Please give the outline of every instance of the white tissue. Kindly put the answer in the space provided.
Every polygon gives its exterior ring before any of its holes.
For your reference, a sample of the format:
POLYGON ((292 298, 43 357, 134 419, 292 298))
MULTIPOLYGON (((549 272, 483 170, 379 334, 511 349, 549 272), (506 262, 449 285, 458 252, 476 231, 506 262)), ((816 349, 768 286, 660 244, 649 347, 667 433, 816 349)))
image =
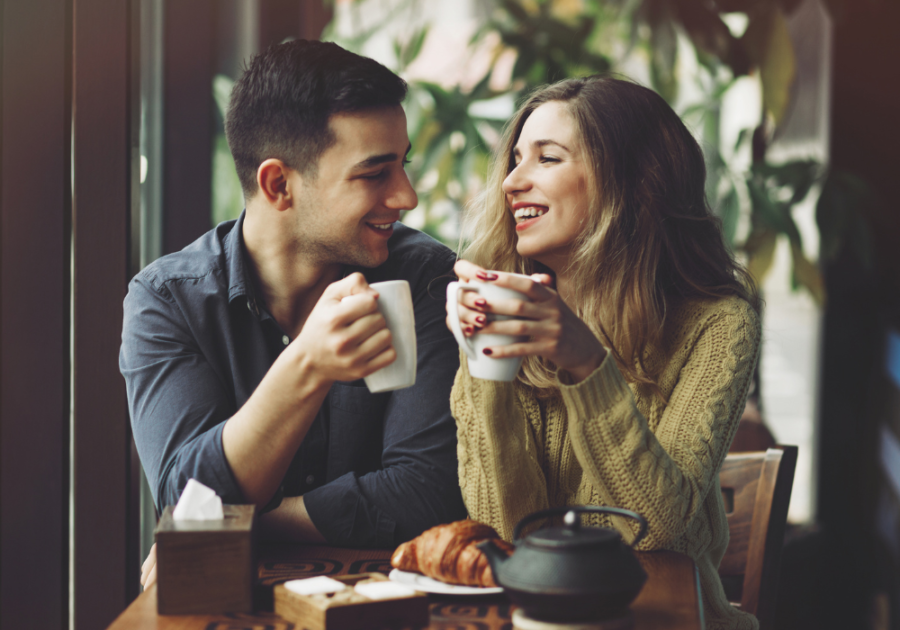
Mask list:
POLYGON ((356 592, 370 599, 375 600, 388 599, 404 597, 408 597, 416 594, 416 591, 405 586, 389 581, 384 581, 380 582, 368 582, 356 584, 354 588, 356 592))
POLYGON ((341 582, 325 576, 320 576, 311 578, 292 580, 284 583, 285 588, 297 594, 302 595, 325 594, 338 592, 345 589, 346 585, 341 582))
POLYGON ((186 485, 173 512, 173 520, 220 520, 224 518, 224 514, 221 499, 213 490, 192 478, 186 485))

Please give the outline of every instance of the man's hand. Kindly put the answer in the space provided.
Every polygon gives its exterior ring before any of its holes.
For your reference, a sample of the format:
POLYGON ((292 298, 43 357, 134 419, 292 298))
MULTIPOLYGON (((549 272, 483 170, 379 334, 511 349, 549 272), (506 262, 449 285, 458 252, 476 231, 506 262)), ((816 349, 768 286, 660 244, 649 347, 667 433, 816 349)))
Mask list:
POLYGON ((262 507, 272 498, 334 381, 360 379, 393 362, 397 358, 384 318, 377 310, 378 293, 370 288, 361 274, 355 273, 328 286, 310 313, 299 335, 279 356, 248 400, 225 425, 222 435, 223 450, 246 501, 262 507))
POLYGON ((145 591, 156 582, 156 542, 152 546, 147 558, 142 565, 140 582, 145 591))
POLYGON ((378 293, 369 287, 361 273, 355 273, 328 286, 307 319, 301 332, 288 349, 303 356, 301 361, 312 366, 317 377, 329 381, 348 381, 362 378, 394 362, 397 356, 392 344, 391 333, 377 307, 378 293))

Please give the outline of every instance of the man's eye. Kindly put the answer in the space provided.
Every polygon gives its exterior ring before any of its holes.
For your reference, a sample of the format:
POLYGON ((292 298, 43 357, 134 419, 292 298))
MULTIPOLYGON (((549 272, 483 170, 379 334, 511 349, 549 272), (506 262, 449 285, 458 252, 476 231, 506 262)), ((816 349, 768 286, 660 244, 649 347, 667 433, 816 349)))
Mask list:
POLYGON ((402 160, 402 166, 404 167, 410 164, 412 160, 407 156, 402 160))
POLYGON ((375 173, 359 176, 363 179, 370 180, 374 180, 372 181, 383 179, 386 173, 385 169, 375 173))

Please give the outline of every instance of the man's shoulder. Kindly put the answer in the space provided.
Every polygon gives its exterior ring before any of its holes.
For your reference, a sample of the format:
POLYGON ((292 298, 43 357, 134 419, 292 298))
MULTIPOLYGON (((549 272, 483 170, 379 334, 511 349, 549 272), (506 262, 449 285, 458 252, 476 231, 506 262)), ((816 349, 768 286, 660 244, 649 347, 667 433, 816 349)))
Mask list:
POLYGON ((227 269, 226 240, 236 221, 228 221, 218 225, 181 250, 161 257, 151 263, 135 276, 135 281, 148 285, 157 290, 166 290, 172 287, 207 280, 217 283, 224 281, 224 276, 227 269))
POLYGON ((450 272, 456 260, 456 255, 450 248, 424 233, 397 222, 394 228, 394 233, 389 242, 389 257, 387 262, 383 265, 399 272, 411 273, 417 275, 423 272, 436 275, 450 272))

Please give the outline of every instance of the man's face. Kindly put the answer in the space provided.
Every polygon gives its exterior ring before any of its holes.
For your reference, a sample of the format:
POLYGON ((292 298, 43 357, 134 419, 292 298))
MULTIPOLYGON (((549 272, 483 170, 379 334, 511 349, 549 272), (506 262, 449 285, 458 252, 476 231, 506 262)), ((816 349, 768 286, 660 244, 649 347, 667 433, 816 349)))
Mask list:
POLYGON ((406 128, 406 116, 400 105, 358 112, 336 114, 330 118, 329 125, 337 141, 319 157, 317 173, 304 176, 292 171, 289 176, 298 194, 295 223, 298 247, 322 264, 345 264, 374 267, 386 262, 388 255, 387 242, 393 231, 393 223, 399 220, 401 211, 412 209, 417 205, 417 197, 404 170, 404 162, 410 146, 406 128))

